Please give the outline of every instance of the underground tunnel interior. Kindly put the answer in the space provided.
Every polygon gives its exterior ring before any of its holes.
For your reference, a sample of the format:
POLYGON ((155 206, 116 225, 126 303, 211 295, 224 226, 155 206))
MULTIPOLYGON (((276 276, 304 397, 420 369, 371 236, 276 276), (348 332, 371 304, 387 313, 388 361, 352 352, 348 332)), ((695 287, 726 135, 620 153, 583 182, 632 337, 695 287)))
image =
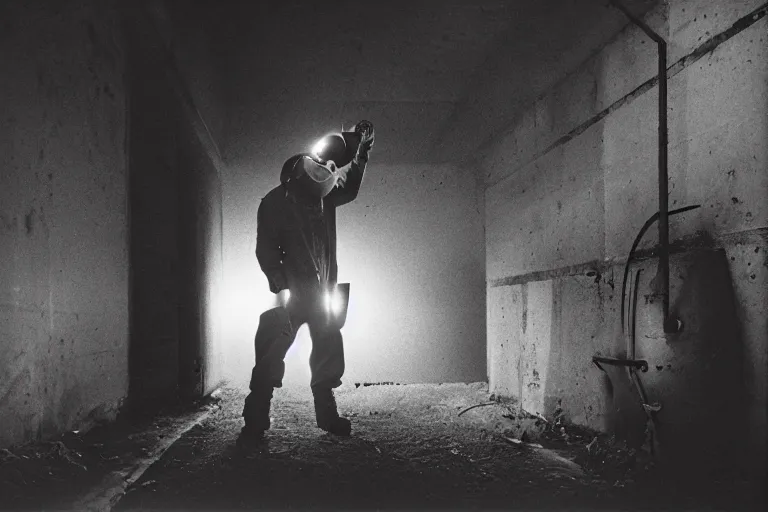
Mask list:
POLYGON ((0 2, 0 133, 0 494, 0 507, 143 508, 423 508, 749 508, 757 503, 765 476, 768 394, 768 208, 768 5, 764 1, 634 0, 511 0, 379 2, 150 0, 0 2), (340 410, 353 424, 352 438, 338 439, 315 428, 309 387, 311 339, 304 326, 287 355, 285 387, 276 391, 266 445, 248 458, 234 449, 260 315, 275 299, 255 256, 257 208, 278 181, 286 157, 309 149, 322 134, 349 129, 363 118, 374 122, 377 136, 359 195, 337 215, 339 281, 352 283, 348 320, 343 329, 346 370, 337 394, 340 410), (636 246, 632 243, 648 218, 654 220, 636 246), (303 481, 301 497, 285 484, 303 481))

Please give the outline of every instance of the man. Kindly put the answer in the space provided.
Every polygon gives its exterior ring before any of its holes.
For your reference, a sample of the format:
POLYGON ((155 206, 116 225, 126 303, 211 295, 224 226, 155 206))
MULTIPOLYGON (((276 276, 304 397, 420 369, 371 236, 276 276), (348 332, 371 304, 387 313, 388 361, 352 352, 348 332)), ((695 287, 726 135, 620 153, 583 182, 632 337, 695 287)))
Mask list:
POLYGON ((326 303, 326 295, 336 286, 337 276, 335 208, 356 199, 374 140, 373 125, 362 120, 353 131, 324 139, 324 145, 311 154, 295 155, 286 161, 281 172, 281 184, 269 192, 262 200, 258 210, 256 255, 261 268, 268 280, 270 291, 276 294, 279 306, 262 313, 255 338, 256 364, 252 372, 249 394, 246 399, 243 414, 245 425, 238 440, 238 445, 247 448, 259 442, 270 427, 269 410, 274 387, 281 387, 285 369, 284 358, 301 325, 307 322, 312 340, 312 351, 310 356, 311 384, 318 427, 335 435, 349 435, 352 431, 350 421, 338 415, 333 389, 340 386, 344 368, 343 342, 339 323, 334 321, 326 303))

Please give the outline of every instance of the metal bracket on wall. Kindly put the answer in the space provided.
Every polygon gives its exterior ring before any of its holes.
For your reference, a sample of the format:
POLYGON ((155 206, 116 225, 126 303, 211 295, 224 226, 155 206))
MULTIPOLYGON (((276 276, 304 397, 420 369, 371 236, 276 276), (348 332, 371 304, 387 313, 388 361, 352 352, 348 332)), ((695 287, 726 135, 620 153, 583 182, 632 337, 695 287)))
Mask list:
POLYGON ((648 372, 648 364, 646 360, 622 359, 599 356, 593 356, 592 359, 593 363, 601 370, 605 371, 602 367, 600 363, 615 366, 628 367, 638 369, 643 372, 648 372))

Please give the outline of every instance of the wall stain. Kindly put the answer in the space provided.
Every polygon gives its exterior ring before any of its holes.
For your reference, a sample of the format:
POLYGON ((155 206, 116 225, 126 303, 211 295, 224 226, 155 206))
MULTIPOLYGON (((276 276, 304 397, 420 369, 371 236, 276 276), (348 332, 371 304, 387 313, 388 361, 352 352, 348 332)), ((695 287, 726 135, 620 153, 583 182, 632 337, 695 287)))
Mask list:
POLYGON ((15 231, 17 226, 17 218, 15 217, 6 219, 1 213, 0 215, 0 225, 8 231, 11 232, 15 231))
POLYGON ((35 213, 35 209, 33 207, 25 216, 25 226, 26 234, 31 235, 33 230, 35 213))
POLYGON ((88 21, 86 24, 87 34, 91 45, 93 46, 97 46, 98 44, 98 40, 97 40, 95 28, 92 22, 88 21))
POLYGON ((17 392, 26 387, 28 387, 31 381, 31 377, 29 369, 24 369, 10 379, 6 389, 2 392, 2 396, 0 398, 0 407, 3 407, 12 402, 12 401, 18 394, 17 392))
POLYGON ((522 322, 521 322, 523 334, 525 334, 527 330, 528 305, 527 294, 527 283, 525 283, 521 286, 522 298, 522 322))

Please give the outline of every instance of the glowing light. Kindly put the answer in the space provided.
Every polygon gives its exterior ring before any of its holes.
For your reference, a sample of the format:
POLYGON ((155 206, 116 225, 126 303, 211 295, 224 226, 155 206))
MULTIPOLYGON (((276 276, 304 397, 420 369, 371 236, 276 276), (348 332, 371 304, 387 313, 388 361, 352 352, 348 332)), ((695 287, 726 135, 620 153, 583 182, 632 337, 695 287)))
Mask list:
POLYGON ((313 147, 312 150, 312 154, 317 158, 321 158, 321 154, 326 148, 328 144, 328 141, 326 137, 322 137, 313 147))
POLYGON ((337 315, 341 313, 343 308, 343 301, 341 296, 335 289, 331 292, 326 292, 325 297, 325 302, 326 312, 334 314, 332 315, 337 315))

